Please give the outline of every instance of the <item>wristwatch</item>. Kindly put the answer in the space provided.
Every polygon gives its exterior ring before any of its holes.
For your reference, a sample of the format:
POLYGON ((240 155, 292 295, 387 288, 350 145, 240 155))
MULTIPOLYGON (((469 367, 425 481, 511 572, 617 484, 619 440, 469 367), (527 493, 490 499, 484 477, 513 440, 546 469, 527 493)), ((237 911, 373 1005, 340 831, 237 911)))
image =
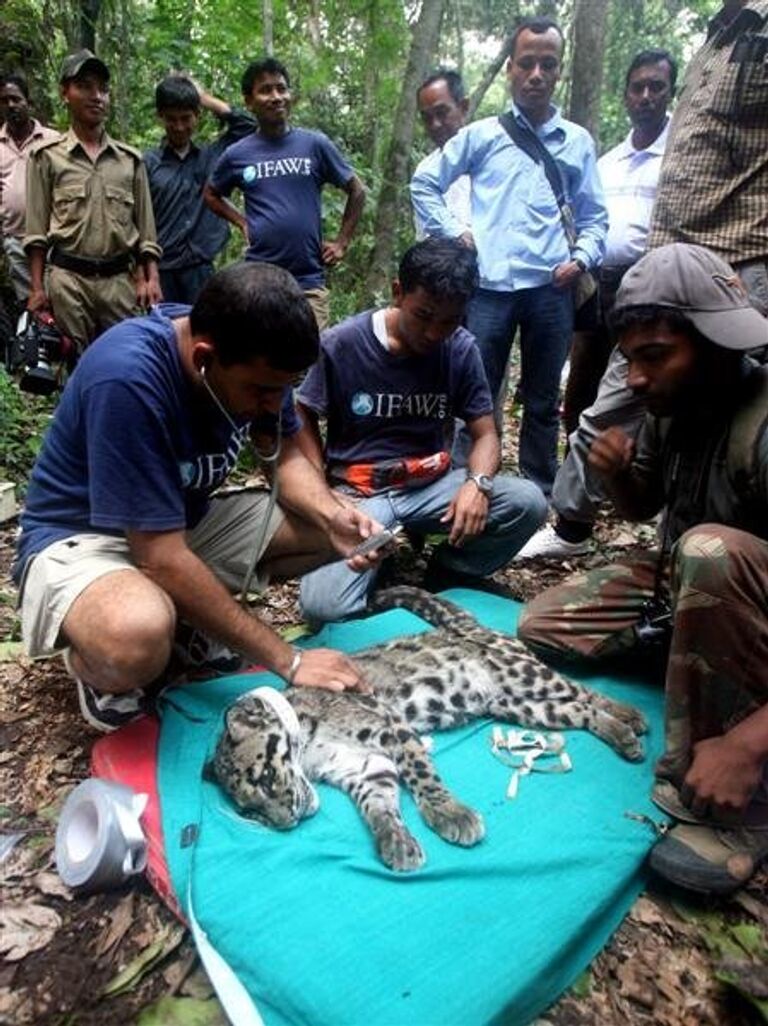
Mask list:
POLYGON ((582 259, 577 257, 578 258, 574 258, 574 261, 577 265, 582 273, 586 272, 587 268, 586 263, 582 259))
POLYGON ((488 498, 492 496, 494 488, 494 478, 488 475, 480 473, 472 473, 468 471, 466 480, 474 482, 480 492, 488 498))

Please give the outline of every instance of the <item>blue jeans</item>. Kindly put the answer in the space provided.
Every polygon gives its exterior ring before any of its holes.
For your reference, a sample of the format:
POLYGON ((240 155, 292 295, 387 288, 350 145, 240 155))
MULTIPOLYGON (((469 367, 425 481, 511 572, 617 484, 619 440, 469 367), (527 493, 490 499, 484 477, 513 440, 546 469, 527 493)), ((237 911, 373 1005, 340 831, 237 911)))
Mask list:
POLYGON ((519 326, 521 354, 520 391, 523 407, 519 444, 519 464, 521 473, 534 482, 549 496, 557 469, 560 377, 570 346, 573 327, 573 297, 571 289, 561 290, 548 285, 511 292, 501 292, 479 289, 470 301, 467 311, 467 328, 475 337, 495 403, 495 416, 498 428, 502 423, 504 397, 499 394, 515 331, 519 326))
MULTIPOLYGON (((468 541, 460 549, 444 543, 438 547, 435 558, 444 568, 480 577, 489 575, 509 562, 547 517, 547 503, 540 490, 530 482, 507 475, 499 475, 495 478, 486 527, 482 534, 468 541)), ((359 507, 389 529, 399 523, 421 534, 447 533, 447 526, 440 521, 453 497, 466 479, 466 470, 451 470, 436 481, 416 489, 394 490, 359 500, 359 507)), ((379 568, 360 574, 350 570, 343 559, 303 575, 300 584, 300 603, 303 617, 313 623, 336 621, 365 611, 369 596, 374 588, 379 568)))

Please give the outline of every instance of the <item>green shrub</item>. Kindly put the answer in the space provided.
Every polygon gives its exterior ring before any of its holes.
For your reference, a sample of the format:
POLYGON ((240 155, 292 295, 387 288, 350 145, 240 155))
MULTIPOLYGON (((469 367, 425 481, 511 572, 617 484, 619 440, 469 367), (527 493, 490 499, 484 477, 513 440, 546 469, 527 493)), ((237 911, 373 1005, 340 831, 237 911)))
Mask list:
POLYGON ((16 383, 0 365, 0 480, 8 480, 17 484, 17 498, 22 498, 26 491, 28 477, 40 448, 43 433, 49 423, 55 404, 55 397, 40 397, 21 392, 16 383))

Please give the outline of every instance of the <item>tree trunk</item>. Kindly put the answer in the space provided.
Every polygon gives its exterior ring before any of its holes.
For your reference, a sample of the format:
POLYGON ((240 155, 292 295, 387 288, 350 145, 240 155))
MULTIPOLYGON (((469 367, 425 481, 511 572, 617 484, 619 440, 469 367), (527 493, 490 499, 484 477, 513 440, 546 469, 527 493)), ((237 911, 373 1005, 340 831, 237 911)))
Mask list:
POLYGON ((478 85, 472 93, 470 98, 467 121, 472 120, 486 93, 509 56, 511 51, 513 30, 506 35, 496 56, 488 65, 478 85))
POLYGON ((391 274, 401 199, 405 191, 416 113, 416 90, 424 77, 430 60, 436 48, 445 0, 423 0, 419 18, 412 30, 411 45, 384 170, 383 180, 376 211, 373 249, 365 286, 367 296, 376 297, 383 293, 391 274))
POLYGON ((310 40, 313 47, 316 52, 320 52, 322 48, 321 14, 320 9, 320 0, 310 0, 309 8, 310 8, 307 20, 307 28, 310 40))
POLYGON ((610 0, 576 0, 573 20, 571 50, 572 58, 569 118, 584 127, 596 138, 599 123, 600 103, 606 28, 610 0))
POLYGON ((100 11, 102 0, 80 0, 80 10, 79 43, 80 47, 88 49, 95 52, 96 48, 96 25, 100 11))
POLYGON ((273 52, 273 7, 272 0, 263 0, 263 31, 264 51, 268 56, 272 56, 273 52))
MULTIPOLYGON (((363 135, 367 164, 374 174, 378 174, 381 157, 381 118, 377 116, 377 103, 380 63, 376 60, 370 59, 365 62, 363 84, 364 108, 366 112, 366 124, 363 135)), ((369 45, 377 39, 379 30, 379 9, 378 0, 368 0, 365 15, 365 24, 369 45)))

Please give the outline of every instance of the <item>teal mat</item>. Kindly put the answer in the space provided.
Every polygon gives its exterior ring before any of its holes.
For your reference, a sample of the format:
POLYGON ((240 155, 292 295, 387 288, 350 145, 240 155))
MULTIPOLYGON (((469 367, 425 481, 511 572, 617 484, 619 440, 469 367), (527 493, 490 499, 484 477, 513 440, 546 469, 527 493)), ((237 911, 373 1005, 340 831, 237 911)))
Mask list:
MULTIPOLYGON (((349 798, 321 784, 319 813, 289 833, 278 833, 240 818, 216 786, 201 780, 201 767, 214 746, 224 708, 240 693, 261 684, 279 684, 271 673, 226 678, 174 690, 163 716, 158 775, 166 853, 176 895, 187 910, 191 898, 197 922, 248 991, 266 1026, 524 1026, 574 982, 621 922, 644 883, 642 864, 655 838, 650 825, 626 816, 626 811, 661 818, 647 797, 662 739, 662 693, 639 683, 581 675, 592 686, 643 709, 651 725, 644 764, 628 764, 604 744, 581 730, 566 733, 572 773, 524 777, 514 802, 504 797, 511 772, 490 754, 490 721, 434 736, 434 761, 449 788, 485 816, 486 838, 474 849, 455 848, 431 833, 408 796, 403 795, 404 817, 427 853, 426 867, 412 874, 393 874, 377 860, 368 832, 349 798)), ((329 626, 311 643, 350 651, 400 635, 429 629, 420 619, 405 611, 392 611, 361 621, 329 626)), ((459 590, 446 593, 490 627, 514 631, 520 607, 515 603, 478 592, 459 590)))

